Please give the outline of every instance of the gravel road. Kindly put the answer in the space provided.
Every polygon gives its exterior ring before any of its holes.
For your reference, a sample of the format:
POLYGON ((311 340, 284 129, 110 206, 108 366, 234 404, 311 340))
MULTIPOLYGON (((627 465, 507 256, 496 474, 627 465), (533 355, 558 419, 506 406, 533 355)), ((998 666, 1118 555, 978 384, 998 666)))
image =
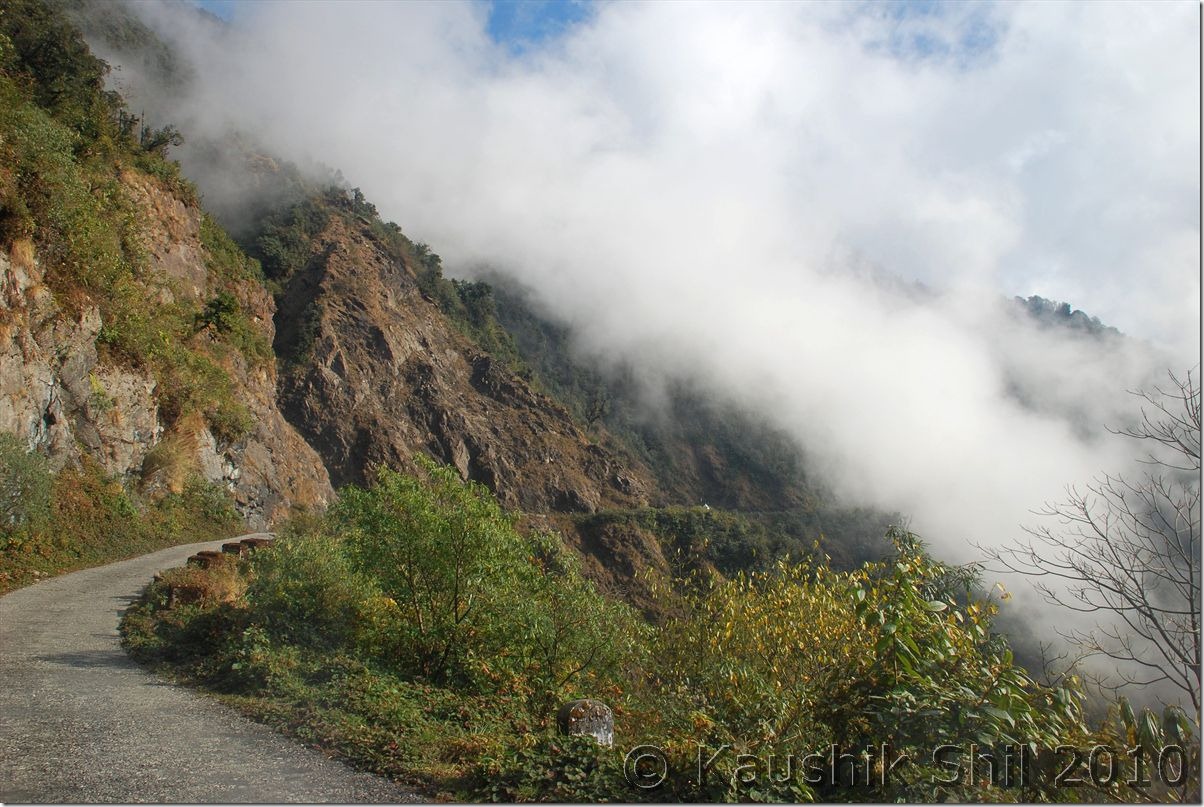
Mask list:
POLYGON ((0 802, 316 803, 392 803, 422 800, 418 795, 380 777, 357 772, 241 716, 217 702, 149 675, 127 657, 120 645, 117 627, 120 615, 158 571, 182 564, 195 551, 220 548, 221 541, 171 548, 131 560, 69 574, 29 586, 0 598, 0 802))

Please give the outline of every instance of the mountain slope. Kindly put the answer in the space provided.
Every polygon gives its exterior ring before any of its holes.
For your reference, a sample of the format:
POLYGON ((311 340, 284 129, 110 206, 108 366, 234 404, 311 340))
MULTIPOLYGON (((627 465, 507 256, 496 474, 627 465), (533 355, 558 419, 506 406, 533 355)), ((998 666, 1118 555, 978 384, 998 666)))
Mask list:
POLYGON ((464 336, 419 286, 419 268, 404 253, 400 234, 392 244, 372 229, 373 218, 355 212, 353 199, 330 192, 321 202, 326 221, 296 265, 285 270, 276 349, 287 360, 280 386, 280 403, 291 421, 323 457, 335 483, 362 482, 373 464, 407 468, 416 452, 424 452, 455 467, 464 478, 482 482, 508 507, 531 511, 592 511, 602 507, 643 506, 654 487, 644 471, 592 441, 557 402, 532 390, 528 383, 464 336))
MULTIPOLYGON (((165 121, 132 120, 116 107, 107 114, 128 154, 116 163, 117 195, 142 225, 129 235, 114 223, 115 239, 132 243, 130 281, 84 291, 97 313, 61 326, 59 313, 25 331, 43 333, 40 350, 76 357, 60 370, 46 357, 33 375, 9 372, 11 428, 65 459, 87 452, 105 458, 106 468, 150 486, 176 484, 191 469, 231 489, 243 511, 259 527, 299 505, 322 504, 334 484, 364 483, 376 465, 407 469, 420 452, 453 466, 463 478, 485 483, 508 508, 532 514, 597 515, 554 521, 602 579, 615 591, 644 566, 668 569, 683 552, 725 571, 758 566, 777 553, 807 551, 821 535, 836 564, 846 567, 884 552, 879 536, 892 514, 847 509, 827 493, 794 440, 758 417, 683 379, 667 379, 663 406, 650 406, 644 391, 622 372, 608 373, 573 352, 571 333, 532 311, 524 294, 504 284, 447 280, 430 248, 412 241, 336 175, 317 178, 271 156, 244 134, 203 141, 186 152, 203 190, 219 202, 223 224, 262 265, 262 274, 204 213, 163 152, 176 141, 165 121), (17 391, 38 385, 65 390, 55 411, 49 399, 25 402, 17 391), (144 337, 155 329, 168 331, 173 347, 164 354, 144 337), (736 524, 705 515, 704 505, 739 512, 736 524), (130 316, 134 299, 155 301, 145 317, 130 316), (700 509, 698 513, 644 511, 671 507, 700 509)), ((173 88, 182 92, 200 66, 185 64, 123 5, 73 0, 65 4, 107 50, 135 67, 125 79, 157 80, 148 109, 173 88)), ((88 61, 94 86, 104 69, 88 61)))

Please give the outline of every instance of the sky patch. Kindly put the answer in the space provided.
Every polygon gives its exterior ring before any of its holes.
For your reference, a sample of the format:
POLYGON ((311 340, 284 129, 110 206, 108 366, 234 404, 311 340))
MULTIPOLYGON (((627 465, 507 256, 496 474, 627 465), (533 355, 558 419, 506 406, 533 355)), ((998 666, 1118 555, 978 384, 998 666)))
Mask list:
POLYGON ((869 43, 870 49, 886 53, 902 62, 923 63, 945 63, 965 70, 988 63, 1001 39, 1004 29, 1003 20, 992 3, 950 3, 933 0, 906 0, 898 3, 869 2, 859 7, 861 13, 880 17, 886 24, 882 26, 883 35, 869 43))
POLYGON ((493 0, 486 3, 488 10, 488 20, 486 30, 491 39, 515 54, 524 53, 562 35, 569 29, 591 17, 594 11, 595 3, 584 0, 493 0))
POLYGON ((230 21, 234 15, 238 4, 238 0, 195 0, 195 4, 204 10, 226 21, 230 21))

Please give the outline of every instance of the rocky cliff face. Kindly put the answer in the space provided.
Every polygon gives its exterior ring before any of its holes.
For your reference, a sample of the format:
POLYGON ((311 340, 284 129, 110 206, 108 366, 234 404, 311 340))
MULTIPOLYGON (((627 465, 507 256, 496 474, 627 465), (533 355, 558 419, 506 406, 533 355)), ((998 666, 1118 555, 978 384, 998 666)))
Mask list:
MULTIPOLYGON (((276 368, 274 360, 253 366, 239 353, 228 354, 222 368, 230 375, 242 403, 248 408, 253 424, 250 435, 218 450, 218 442, 208 429, 184 424, 178 432, 198 461, 204 477, 227 484, 252 528, 259 529, 288 513, 293 506, 324 506, 332 494, 329 477, 319 456, 286 421, 276 404, 276 368)), ((174 292, 198 302, 208 299, 214 290, 214 280, 206 264, 206 251, 201 239, 201 210, 178 199, 145 175, 127 174, 123 179, 138 207, 149 213, 142 235, 153 273, 167 280, 174 292)), ((237 285, 236 296, 240 308, 269 342, 274 338, 275 304, 261 283, 246 279, 237 285)))
POLYGON ((336 213, 312 244, 309 263, 289 280, 278 317, 272 296, 259 280, 216 278, 203 233, 202 209, 148 174, 125 169, 119 183, 137 215, 147 304, 202 307, 220 291, 230 292, 251 326, 286 356, 279 376, 274 358, 254 363, 237 351, 219 349, 213 329, 200 326, 187 347, 217 360, 251 419, 250 432, 232 441, 221 439, 198 413, 167 418, 154 374, 104 350, 102 310, 86 302, 71 312, 50 293, 36 249, 27 240, 0 254, 0 427, 48 455, 56 468, 90 456, 106 470, 150 490, 179 490, 192 472, 228 488, 252 528, 265 528, 296 506, 321 507, 332 497, 332 483, 365 482, 374 464, 407 469, 419 452, 454 466, 463 477, 486 484, 506 507, 533 512, 591 512, 600 508, 645 506, 655 485, 646 469, 594 442, 561 405, 542 394, 460 333, 419 287, 413 269, 383 248, 362 220, 336 213))
MULTIPOLYGON (((75 314, 60 307, 45 284, 41 263, 30 241, 20 241, 7 254, 0 249, 0 431, 12 433, 48 455, 56 468, 89 455, 111 474, 135 478, 145 487, 177 488, 191 471, 228 488, 252 528, 263 528, 296 506, 322 506, 332 493, 322 461, 280 414, 275 402, 276 375, 273 361, 254 368, 239 354, 228 355, 223 365, 253 424, 247 436, 223 445, 199 417, 183 417, 168 425, 162 420, 155 379, 145 368, 130 367, 106 357, 97 342, 104 324, 97 307, 86 304, 75 314)), ((138 215, 146 266, 145 287, 160 303, 182 298, 195 302, 207 299, 215 287, 200 234, 202 215, 198 207, 183 200, 148 175, 127 171, 120 179, 138 215)), ((238 303, 269 341, 274 333, 272 298, 260 284, 248 280, 238 286, 238 303)), ((193 339, 201 344, 211 336, 202 330, 193 339)))
POLYGON ((14 434, 47 453, 56 469, 89 453, 110 473, 124 475, 139 470, 148 450, 163 436, 154 395, 154 381, 143 371, 99 364, 96 342, 102 323, 97 308, 89 306, 73 316, 62 311, 43 282, 42 270, 30 244, 22 241, 8 255, 0 250, 0 431, 14 434))
POLYGON ((418 451, 454 466, 464 478, 479 481, 494 491, 504 506, 536 512, 583 511, 645 504, 651 484, 647 473, 590 440, 562 406, 538 392, 460 334, 432 301, 423 297, 412 268, 383 250, 369 229, 350 215, 334 215, 313 243, 308 265, 292 276, 280 305, 277 353, 294 357, 281 379, 280 400, 285 414, 322 456, 335 483, 361 482, 374 464, 407 468, 418 451))

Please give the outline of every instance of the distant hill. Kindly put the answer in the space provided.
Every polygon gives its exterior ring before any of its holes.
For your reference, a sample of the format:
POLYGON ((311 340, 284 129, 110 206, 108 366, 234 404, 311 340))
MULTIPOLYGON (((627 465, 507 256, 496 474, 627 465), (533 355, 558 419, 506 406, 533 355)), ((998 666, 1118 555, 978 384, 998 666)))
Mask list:
POLYGON ((1015 297, 1014 302, 1028 316, 1031 321, 1044 328, 1063 328, 1102 338, 1119 338, 1124 335, 1116 328, 1103 324, 1098 317, 1091 316, 1080 310, 1074 309, 1066 302, 1057 302, 1035 295, 1027 298, 1015 297))

